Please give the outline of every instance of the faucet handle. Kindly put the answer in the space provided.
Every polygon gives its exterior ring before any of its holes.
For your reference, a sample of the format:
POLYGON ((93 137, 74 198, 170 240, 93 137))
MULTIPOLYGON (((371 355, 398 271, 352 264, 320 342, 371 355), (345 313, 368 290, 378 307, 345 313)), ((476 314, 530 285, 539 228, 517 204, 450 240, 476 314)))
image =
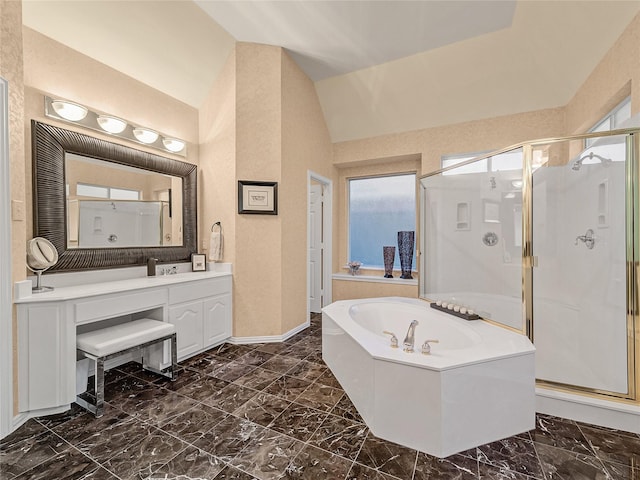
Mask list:
POLYGON ((383 331, 383 334, 390 335, 391 335, 390 342, 391 348, 398 348, 398 340, 394 333, 392 332, 387 331, 383 331))
POLYGON ((431 347, 430 343, 439 343, 439 340, 432 339, 430 340, 425 340, 422 346, 422 354, 427 355, 431 354, 431 347))

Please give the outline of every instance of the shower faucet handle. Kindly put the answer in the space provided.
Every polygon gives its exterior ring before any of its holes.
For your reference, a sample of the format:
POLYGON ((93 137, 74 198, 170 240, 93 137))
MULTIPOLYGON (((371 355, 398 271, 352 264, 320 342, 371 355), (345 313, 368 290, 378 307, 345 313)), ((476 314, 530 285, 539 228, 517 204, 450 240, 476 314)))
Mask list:
POLYGON ((577 236, 575 241, 575 245, 578 245, 578 242, 581 241, 585 244, 588 249, 592 249, 594 248, 595 240, 594 232, 592 229, 588 229, 585 234, 586 235, 581 235, 577 236))
POLYGON ((432 339, 430 340, 425 340, 422 346, 421 352, 425 355, 429 355, 431 352, 431 347, 430 343, 439 343, 439 340, 432 339))
POLYGON ((398 340, 394 333, 392 332, 387 331, 383 331, 383 334, 390 335, 391 335, 390 342, 391 349, 392 348, 398 348, 398 340))

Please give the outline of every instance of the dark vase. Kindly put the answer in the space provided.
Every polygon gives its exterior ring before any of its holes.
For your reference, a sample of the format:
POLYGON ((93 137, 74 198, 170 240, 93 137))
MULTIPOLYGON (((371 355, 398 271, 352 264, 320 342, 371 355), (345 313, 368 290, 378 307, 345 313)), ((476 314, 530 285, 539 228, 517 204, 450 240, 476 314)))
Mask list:
POLYGON ((415 232, 413 231, 398 231, 398 246, 401 268, 401 279, 411 279, 413 278, 411 274, 414 248, 415 232))
POLYGON ((384 278, 393 278, 392 271, 393 273, 393 266, 395 258, 395 252, 396 246, 383 246, 383 255, 384 265, 385 271, 384 278))

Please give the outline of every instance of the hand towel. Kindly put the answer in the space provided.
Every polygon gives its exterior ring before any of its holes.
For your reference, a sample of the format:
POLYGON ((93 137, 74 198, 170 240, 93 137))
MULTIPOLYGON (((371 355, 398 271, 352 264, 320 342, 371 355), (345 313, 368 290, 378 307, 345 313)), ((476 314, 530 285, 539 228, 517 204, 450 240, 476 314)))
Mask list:
POLYGON ((215 262, 221 262, 223 258, 223 235, 221 230, 219 231, 211 232, 210 239, 209 260, 215 262))

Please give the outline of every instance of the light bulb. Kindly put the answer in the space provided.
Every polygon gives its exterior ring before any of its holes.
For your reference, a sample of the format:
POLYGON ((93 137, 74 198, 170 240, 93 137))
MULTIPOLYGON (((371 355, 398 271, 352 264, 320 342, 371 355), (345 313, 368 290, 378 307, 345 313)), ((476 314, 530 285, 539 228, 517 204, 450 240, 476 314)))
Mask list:
POLYGON ((181 140, 174 138, 163 138, 163 143, 166 149, 172 152, 179 152, 183 150, 185 146, 185 142, 181 140))
POLYGON ((151 144, 155 142, 158 138, 159 134, 155 131, 143 128, 134 128, 133 132, 137 140, 143 143, 147 144, 151 144))
POLYGON ((54 100, 51 104, 56 113, 61 117, 67 120, 74 121, 79 121, 85 118, 88 112, 87 108, 81 105, 72 102, 60 100, 54 100))
POLYGON ((101 128, 109 133, 120 133, 126 129, 127 123, 123 120, 119 118, 105 115, 100 115, 97 119, 98 123, 101 128))

